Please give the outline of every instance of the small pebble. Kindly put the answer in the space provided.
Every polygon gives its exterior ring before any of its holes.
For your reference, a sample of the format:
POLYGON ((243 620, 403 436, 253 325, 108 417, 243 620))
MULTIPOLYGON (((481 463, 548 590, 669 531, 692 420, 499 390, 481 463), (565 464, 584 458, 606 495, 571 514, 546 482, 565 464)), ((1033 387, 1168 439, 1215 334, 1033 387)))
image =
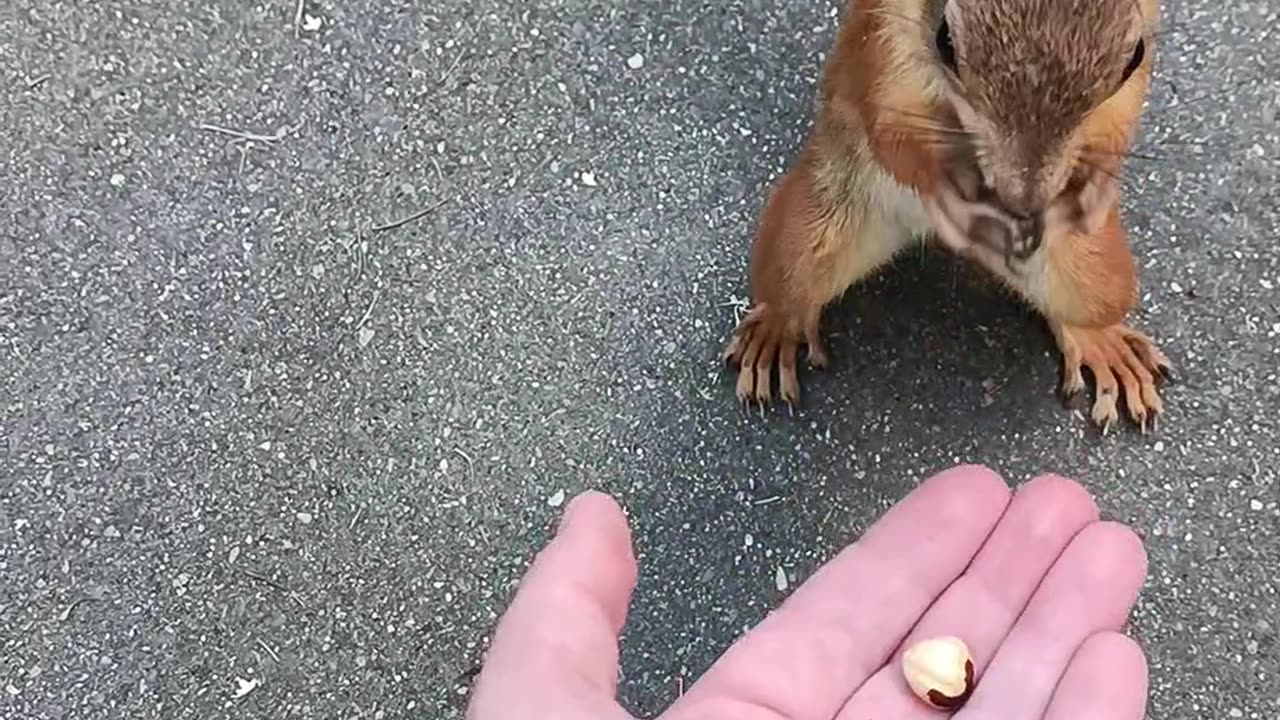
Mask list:
POLYGON ((1256 511, 1260 511, 1264 509, 1264 505, 1261 500, 1254 499, 1250 501, 1250 509, 1256 511))
POLYGON ((238 699, 243 697, 252 692, 260 686, 261 681, 256 679, 248 679, 236 677, 236 689, 234 692, 234 698, 238 699))
POLYGON ((644 64, 644 59, 642 55, 637 53, 627 59, 627 64, 630 69, 636 70, 642 68, 644 64))
POLYGON ((596 187, 598 183, 594 174, 590 172, 581 172, 580 179, 583 185, 590 187, 596 187))
POLYGON ((551 507, 556 508, 560 507, 564 502, 566 498, 566 494, 564 490, 561 489, 552 494, 547 500, 547 504, 551 507))
POLYGON ((781 592, 787 590, 789 584, 787 576, 784 568, 778 567, 775 574, 775 582, 777 590, 781 592))
POLYGON ((299 521, 304 524, 310 524, 314 519, 312 514, 305 512, 298 512, 296 516, 299 521))

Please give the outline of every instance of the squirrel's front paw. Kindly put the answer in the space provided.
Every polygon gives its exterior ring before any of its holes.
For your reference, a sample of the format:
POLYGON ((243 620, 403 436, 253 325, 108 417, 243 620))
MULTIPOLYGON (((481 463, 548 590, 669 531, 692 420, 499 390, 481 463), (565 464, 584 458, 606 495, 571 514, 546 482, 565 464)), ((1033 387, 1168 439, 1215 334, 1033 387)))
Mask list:
MULTIPOLYGON (((801 341, 798 325, 762 303, 751 309, 734 330, 723 352, 723 359, 740 368, 735 391, 739 400, 746 403, 754 399, 763 407, 772 400, 772 371, 776 363, 779 379, 779 394, 784 401, 793 406, 798 402, 800 391, 796 371, 797 348, 801 341)), ((828 359, 819 337, 816 320, 804 327, 804 341, 808 347, 809 364, 816 368, 826 367, 828 359)))
POLYGON ((1074 396, 1084 389, 1083 368, 1089 368, 1095 379, 1096 396, 1091 415, 1093 421, 1106 433, 1118 420, 1118 398, 1122 389, 1127 413, 1145 433, 1149 425, 1154 428, 1158 415, 1163 412, 1163 405, 1156 389, 1157 378, 1168 375, 1171 367, 1169 360, 1146 334, 1121 324, 1099 329, 1068 326, 1054 323, 1053 330, 1063 355, 1064 375, 1062 390, 1067 397, 1074 396))

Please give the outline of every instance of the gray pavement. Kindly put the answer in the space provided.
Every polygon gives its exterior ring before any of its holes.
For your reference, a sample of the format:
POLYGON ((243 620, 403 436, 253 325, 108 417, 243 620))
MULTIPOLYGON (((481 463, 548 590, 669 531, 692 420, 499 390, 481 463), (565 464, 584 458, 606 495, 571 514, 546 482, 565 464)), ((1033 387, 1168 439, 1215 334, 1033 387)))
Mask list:
POLYGON ((548 0, 306 2, 296 25, 294 2, 10 2, 0 7, 0 420, 0 716, 7 718, 458 717, 466 701, 464 673, 480 659, 496 613, 557 515, 558 500, 588 486, 615 492, 631 514, 642 575, 625 641, 623 699, 637 714, 654 715, 745 628, 778 603, 777 569, 795 585, 926 475, 960 461, 987 462, 1016 483, 1049 469, 1086 481, 1107 515, 1133 524, 1147 542, 1152 568, 1132 629, 1151 654, 1153 718, 1276 718, 1280 713, 1277 631, 1280 508, 1276 477, 1280 255, 1280 7, 1273 2, 1171 4, 1142 152, 1129 168, 1127 212, 1144 282, 1139 325, 1156 336, 1180 370, 1158 433, 1099 436, 1052 394, 1058 375, 1051 340, 1033 315, 937 253, 911 253, 844 301, 826 320, 835 366, 805 377, 805 405, 795 416, 742 414, 715 356, 744 296, 745 252, 764 189, 794 153, 807 122, 814 76, 837 19, 835 3, 548 0))

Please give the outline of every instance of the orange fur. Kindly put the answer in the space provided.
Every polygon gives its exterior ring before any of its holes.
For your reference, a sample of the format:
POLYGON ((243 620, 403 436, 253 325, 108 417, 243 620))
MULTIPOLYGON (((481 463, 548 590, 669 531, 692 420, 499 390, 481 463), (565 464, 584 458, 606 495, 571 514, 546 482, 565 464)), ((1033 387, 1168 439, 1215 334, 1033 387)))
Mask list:
POLYGON ((1118 208, 1113 208, 1101 230, 1091 234, 1069 232, 1047 239, 1043 251, 1045 255, 1043 276, 1045 304, 1041 311, 1052 318, 1066 324, 1087 327, 1105 327, 1122 322, 1137 300, 1137 281, 1133 257, 1127 245, 1118 208))
MULTIPOLYGON (((828 361, 817 330, 822 309, 919 235, 935 230, 933 196, 947 184, 948 140, 974 111, 945 78, 931 44, 938 17, 932 0, 851 0, 822 73, 815 123, 793 165, 770 192, 752 245, 750 267, 751 310, 732 335, 724 355, 739 367, 738 397, 767 402, 774 393, 770 373, 777 367, 783 400, 797 401, 796 347, 807 344, 811 363, 819 367, 828 361)), ((1153 346, 1137 348, 1141 334, 1119 325, 1137 300, 1137 277, 1120 216, 1118 193, 1111 184, 1086 182, 1076 196, 1044 205, 1045 229, 1041 250, 1022 273, 1010 269, 997 254, 978 252, 971 256, 1005 280, 1045 315, 1068 356, 1082 362, 1115 356, 1117 344, 1134 343, 1136 358, 1163 358, 1153 346)), ((1136 27, 1148 46, 1141 64, 1124 85, 1087 113, 1037 177, 1049 186, 1028 187, 1026 198, 1049 198, 1073 178, 1072 166, 1086 162, 1109 176, 1118 174, 1142 111, 1152 66, 1157 0, 1136 0, 1141 21, 1136 27)), ((988 6, 1004 32, 1017 32, 1020 20, 995 6, 988 6)), ((1120 368, 1121 377, 1150 377, 1150 369, 1120 368)), ((1101 67, 1099 57, 1114 57, 1095 47, 1087 67, 1101 67)), ((1017 82, 1017 76, 1001 69, 1001 82, 1017 82)), ((1105 78, 1080 83, 1102 89, 1105 78)), ((1157 407, 1145 400, 1130 411, 1157 407)), ((1003 159, 983 170, 1007 168, 1003 159)), ((1001 186, 1007 190, 1025 182, 1020 179, 1001 186)))

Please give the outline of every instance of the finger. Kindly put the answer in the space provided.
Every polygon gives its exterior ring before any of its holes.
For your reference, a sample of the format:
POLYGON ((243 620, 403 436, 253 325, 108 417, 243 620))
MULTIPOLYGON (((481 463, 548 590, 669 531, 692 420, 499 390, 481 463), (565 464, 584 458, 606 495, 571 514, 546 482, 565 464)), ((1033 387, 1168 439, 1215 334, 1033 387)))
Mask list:
MULTIPOLYGON (((1098 518, 1097 508, 1086 490, 1077 483, 1053 475, 1032 480, 1017 491, 1006 513, 971 565, 932 606, 898 650, 930 637, 953 635, 961 637, 969 647, 974 660, 975 673, 980 676, 1042 580, 1075 535, 1098 518)), ((906 685, 898 662, 883 667, 847 702, 837 718, 841 720, 888 717, 906 720, 935 718, 936 712, 919 701, 906 685)))
POLYGON ((1148 667, 1143 651, 1133 640, 1119 633, 1103 632, 1090 637, 1074 656, 1065 675, 1059 684, 1044 720, 1143 720, 1146 716, 1148 689, 1148 667))
POLYGON ((1146 561, 1142 545, 1132 531, 1118 524, 1097 521, 1080 532, 1057 561, 996 654, 970 699, 958 716, 962 720, 976 720, 998 716, 1010 720, 1040 720, 1055 689, 1075 652, 1089 636, 1099 632, 1119 630, 1124 624, 1145 577, 1146 561))
POLYGON ((752 710, 767 709, 761 715, 803 720, 809 718, 831 719, 849 695, 877 670, 934 599, 963 571, 998 520, 1009 500, 1009 488, 997 474, 982 468, 964 466, 929 479, 889 511, 860 538, 795 591, 783 606, 735 644, 674 707, 671 717, 714 715, 716 707, 731 707, 738 717, 752 717, 752 710))
POLYGON ((526 688, 545 689, 547 685, 577 684, 613 695, 616 687, 618 655, 617 637, 624 623, 637 572, 625 515, 609 496, 589 491, 574 498, 567 508, 555 538, 541 551, 522 580, 513 601, 499 623, 476 692, 477 697, 487 685, 501 688, 504 695, 526 688))

